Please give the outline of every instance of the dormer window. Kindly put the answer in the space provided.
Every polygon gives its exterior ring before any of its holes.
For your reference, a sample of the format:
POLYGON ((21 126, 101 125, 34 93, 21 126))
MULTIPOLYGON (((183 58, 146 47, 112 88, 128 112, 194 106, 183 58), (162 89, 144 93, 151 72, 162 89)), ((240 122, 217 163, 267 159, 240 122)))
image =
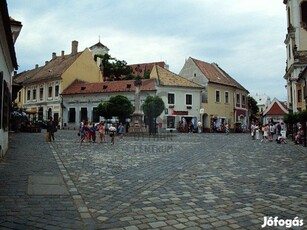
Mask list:
POLYGON ((82 91, 86 89, 85 85, 84 87, 83 85, 81 88, 82 91))
POLYGON ((103 85, 103 89, 107 89, 108 86, 107 85, 103 85))
POLYGON ((130 89, 131 88, 131 84, 127 84, 127 88, 130 89))

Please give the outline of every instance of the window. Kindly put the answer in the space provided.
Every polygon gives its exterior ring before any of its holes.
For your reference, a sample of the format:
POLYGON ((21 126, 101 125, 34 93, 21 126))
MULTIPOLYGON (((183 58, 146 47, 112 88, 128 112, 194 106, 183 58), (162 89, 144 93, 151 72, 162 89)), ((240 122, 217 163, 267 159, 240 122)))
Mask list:
POLYGON ((220 101, 220 91, 216 90, 215 97, 215 102, 219 103, 220 101))
POLYGON ((188 94, 186 94, 186 105, 192 105, 192 95, 188 94))
POLYGON ((21 92, 18 92, 18 102, 21 102, 21 92))
POLYGON ((59 85, 56 85, 55 88, 55 97, 58 97, 59 95, 59 85))
POLYGON ((74 108, 70 108, 68 112, 68 122, 76 122, 76 109, 74 108))
POLYGON ((236 106, 240 106, 240 102, 241 104, 240 99, 240 95, 238 92, 236 95, 236 106))
POLYGON ((173 93, 168 93, 168 104, 175 104, 175 94, 173 93))
POLYGON ((36 100, 36 96, 37 92, 36 94, 36 88, 34 88, 32 92, 32 100, 36 100))
POLYGON ((201 94, 202 99, 202 103, 208 103, 208 98, 206 90, 205 92, 204 90, 201 94))
POLYGON ((49 86, 48 89, 48 97, 51 98, 52 96, 52 90, 53 90, 52 86, 49 86))
POLYGON ((297 102, 302 102, 302 92, 300 88, 297 92, 297 102))
POLYGON ((98 109, 96 106, 94 109, 93 107, 92 120, 94 122, 99 122, 99 116, 98 109))
POLYGON ((229 92, 225 92, 225 103, 228 104, 229 104, 229 92))
POLYGON ((40 101, 43 101, 44 89, 45 88, 40 88, 40 92, 39 95, 40 101))
POLYGON ((27 100, 29 101, 31 98, 31 91, 29 90, 27 90, 27 100))
POLYGON ((305 29, 307 30, 307 3, 305 0, 303 3, 302 1, 301 8, 301 26, 305 29))
POLYGON ((242 95, 242 107, 245 107, 246 103, 246 99, 245 95, 242 95))
POLYGON ((175 129, 175 117, 173 116, 167 116, 167 128, 175 129))

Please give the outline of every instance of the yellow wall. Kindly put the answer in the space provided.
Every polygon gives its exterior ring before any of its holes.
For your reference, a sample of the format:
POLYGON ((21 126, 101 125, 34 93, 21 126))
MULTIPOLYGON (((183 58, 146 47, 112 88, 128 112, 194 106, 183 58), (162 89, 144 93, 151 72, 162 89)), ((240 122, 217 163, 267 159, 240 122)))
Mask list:
POLYGON ((93 58, 91 52, 86 48, 76 61, 63 73, 62 77, 61 92, 67 87, 76 79, 85 80, 83 81, 92 82, 101 82, 102 78, 100 70, 93 58))
POLYGON ((203 103, 203 106, 205 110, 205 114, 206 112, 210 118, 211 115, 215 116, 226 117, 227 119, 231 119, 231 122, 233 122, 233 112, 234 104, 233 106, 234 96, 233 89, 234 88, 221 85, 213 84, 209 84, 208 87, 208 103, 203 103), (220 90, 220 101, 219 103, 215 102, 216 100, 216 90, 220 90), (229 104, 225 103, 225 94, 226 90, 229 94, 229 104))

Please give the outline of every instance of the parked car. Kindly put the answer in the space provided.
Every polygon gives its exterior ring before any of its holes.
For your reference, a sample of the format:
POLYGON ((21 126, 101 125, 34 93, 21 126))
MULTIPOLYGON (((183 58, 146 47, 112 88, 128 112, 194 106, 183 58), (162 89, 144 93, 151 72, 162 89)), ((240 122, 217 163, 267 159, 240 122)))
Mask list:
POLYGON ((47 127, 47 121, 42 120, 38 120, 34 122, 33 123, 39 126, 43 129, 46 129, 47 127))

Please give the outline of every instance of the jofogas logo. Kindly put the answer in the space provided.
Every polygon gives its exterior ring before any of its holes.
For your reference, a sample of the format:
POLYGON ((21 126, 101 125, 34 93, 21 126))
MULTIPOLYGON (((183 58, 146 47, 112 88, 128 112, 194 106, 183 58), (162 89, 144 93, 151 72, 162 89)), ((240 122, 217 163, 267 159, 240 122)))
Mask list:
POLYGON ((283 220, 285 219, 280 219, 277 217, 270 217, 264 216, 264 221, 263 225, 261 225, 262 228, 267 227, 279 227, 277 226, 288 228, 296 227, 300 227, 303 226, 303 219, 298 219, 300 218, 296 217, 293 219, 289 219, 283 220))

